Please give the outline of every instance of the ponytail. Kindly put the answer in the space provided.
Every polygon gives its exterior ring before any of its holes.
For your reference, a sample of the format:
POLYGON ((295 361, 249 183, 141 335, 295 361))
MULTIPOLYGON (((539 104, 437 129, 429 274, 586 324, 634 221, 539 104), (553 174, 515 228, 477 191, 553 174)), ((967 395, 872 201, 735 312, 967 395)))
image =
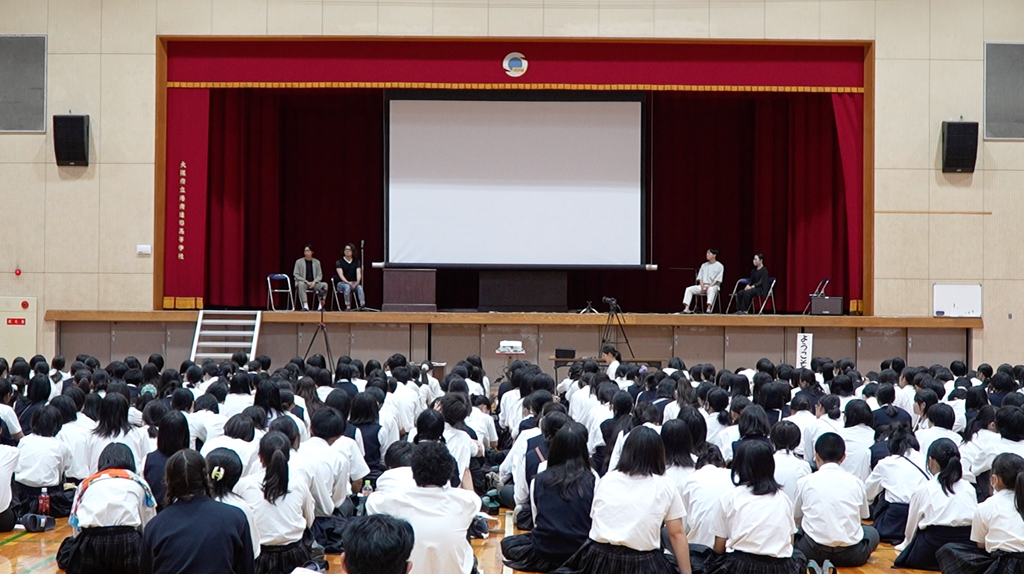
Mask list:
POLYGON ((824 396, 820 399, 818 404, 821 405, 824 411, 830 419, 837 420, 840 418, 841 414, 840 406, 841 402, 838 395, 829 394, 824 396))
POLYGON ((290 443, 288 439, 284 434, 277 431, 271 431, 260 440, 259 456, 265 467, 265 475, 262 486, 265 499, 272 504, 288 493, 288 478, 289 470, 288 466, 290 443))
POLYGON ((899 456, 904 456, 908 450, 916 450, 920 448, 919 443, 908 425, 898 422, 894 422, 890 424, 890 432, 887 444, 889 450, 891 454, 899 456))
POLYGON ((935 461, 941 469, 937 478, 944 494, 950 497, 954 492, 954 485, 962 478, 963 474, 960 453, 955 444, 949 439, 944 438, 934 441, 928 450, 927 457, 935 461))

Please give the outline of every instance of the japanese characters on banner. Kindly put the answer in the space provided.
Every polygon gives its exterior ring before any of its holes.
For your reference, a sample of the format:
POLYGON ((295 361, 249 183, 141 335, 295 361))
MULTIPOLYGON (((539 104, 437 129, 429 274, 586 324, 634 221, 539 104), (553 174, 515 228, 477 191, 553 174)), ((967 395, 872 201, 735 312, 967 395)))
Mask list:
POLYGON ((202 309, 205 284, 208 141, 209 137, 209 89, 167 89, 167 116, 175 120, 167 123, 166 172, 165 187, 163 309, 202 309))
POLYGON ((811 368, 811 361, 813 357, 813 334, 809 333, 797 333, 796 367, 807 369, 811 368))

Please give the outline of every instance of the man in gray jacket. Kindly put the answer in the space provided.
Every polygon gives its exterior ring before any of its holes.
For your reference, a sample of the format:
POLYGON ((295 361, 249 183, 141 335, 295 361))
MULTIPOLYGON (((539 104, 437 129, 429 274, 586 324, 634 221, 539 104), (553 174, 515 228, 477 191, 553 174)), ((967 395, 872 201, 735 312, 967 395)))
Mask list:
POLYGON ((322 268, 319 260, 313 257, 313 244, 306 244, 304 248, 304 256, 296 260, 293 269, 293 278, 297 291, 297 295, 303 310, 310 310, 307 298, 307 290, 313 290, 317 295, 321 308, 326 298, 328 286, 323 280, 322 268))

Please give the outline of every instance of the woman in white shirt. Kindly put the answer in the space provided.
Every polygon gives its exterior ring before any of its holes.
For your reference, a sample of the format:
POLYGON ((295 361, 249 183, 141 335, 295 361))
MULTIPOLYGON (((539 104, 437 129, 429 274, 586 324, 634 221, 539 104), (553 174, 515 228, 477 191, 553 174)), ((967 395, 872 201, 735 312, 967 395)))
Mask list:
POLYGON ((878 462, 865 484, 868 501, 875 499, 879 494, 883 495, 874 511, 874 526, 878 532, 881 541, 897 545, 904 540, 911 495, 921 486, 928 482, 930 478, 924 469, 926 463, 924 457, 919 451, 918 443, 909 426, 893 421, 887 445, 891 454, 878 462))
POLYGON ((843 423, 840 419, 842 412, 840 406, 840 398, 836 395, 829 394, 821 396, 815 408, 817 420, 803 431, 803 449, 805 458, 813 457, 815 443, 819 436, 827 432, 833 432, 842 436, 843 423))
POLYGON ((990 473, 985 473, 981 476, 976 476, 973 472, 983 454, 1001 439, 995 428, 995 407, 986 405, 978 410, 967 429, 963 443, 959 447, 964 474, 967 480, 973 483, 978 496, 979 503, 991 496, 990 473))
POLYGON ((784 420, 773 425, 770 434, 771 441, 776 450, 773 456, 775 464, 774 480, 779 484, 783 491, 791 500, 795 500, 798 480, 812 473, 809 463, 795 455, 794 451, 801 440, 800 429, 794 423, 784 420))
POLYGON ((732 421, 729 411, 729 396, 727 392, 721 389, 715 388, 708 392, 704 410, 709 414, 706 418, 707 428, 706 441, 717 445, 717 436, 730 425, 732 421))
POLYGON ((612 344, 605 344, 602 349, 602 359, 607 365, 606 373, 610 379, 614 379, 621 360, 621 355, 617 349, 612 344))
POLYGON ((119 393, 110 393, 102 399, 96 428, 92 432, 86 444, 86 458, 88 462, 90 473, 95 473, 98 468, 98 463, 100 454, 106 446, 112 443, 122 443, 130 448, 135 459, 135 469, 142 468, 145 456, 149 451, 149 440, 147 434, 143 429, 132 427, 128 421, 128 400, 119 393))
POLYGON ((963 478, 959 451, 952 440, 944 438, 932 442, 927 453, 928 470, 936 477, 915 491, 911 498, 904 545, 894 563, 894 567, 933 570, 938 570, 939 566, 935 556, 937 551, 945 544, 969 544, 972 520, 978 505, 974 488, 963 478))
POLYGON ((19 457, 14 476, 14 496, 12 506, 15 516, 20 519, 24 514, 38 514, 38 501, 42 488, 46 488, 51 500, 50 516, 65 517, 70 513, 73 491, 65 494, 63 477, 71 462, 71 452, 56 436, 62 425, 63 416, 57 408, 49 405, 44 405, 35 409, 30 422, 33 432, 20 440, 18 444, 19 457))
POLYGON ((260 440, 259 455, 263 468, 261 472, 240 480, 234 491, 250 506, 260 537, 260 554, 256 561, 256 572, 287 573, 311 560, 311 548, 303 540, 303 532, 312 526, 315 516, 314 502, 308 484, 300 477, 305 476, 290 469, 289 461, 292 445, 285 434, 271 430, 260 440))
POLYGON ((783 420, 793 423, 799 428, 801 440, 798 445, 794 450, 795 455, 806 460, 813 459, 814 452, 807 453, 804 449, 804 444, 802 438, 807 430, 817 424, 817 419, 815 415, 812 411, 812 405, 807 396, 798 394, 790 401, 790 409, 791 415, 783 420))
POLYGON ((240 371, 232 376, 229 381, 229 392, 226 396, 224 402, 219 409, 222 415, 228 418, 240 413, 246 408, 254 404, 254 399, 251 393, 251 389, 250 376, 246 373, 240 371))
POLYGON ((643 425, 632 430, 625 440, 621 459, 616 467, 603 477, 596 488, 591 512, 592 524, 587 542, 561 567, 553 571, 554 574, 569 574, 581 572, 592 574, 685 574, 691 573, 688 545, 683 525, 685 513, 677 488, 665 475, 664 447, 659 434, 643 425), (661 537, 662 523, 666 526, 678 567, 673 569, 662 550, 661 537))
POLYGON ((106 446, 98 458, 98 472, 85 479, 77 490, 69 522, 75 534, 64 539, 57 553, 56 560, 59 567, 70 574, 85 572, 138 572, 140 567, 141 531, 156 514, 156 502, 145 480, 135 473, 135 454, 124 444, 114 443, 106 446))
POLYGON ((936 556, 939 566, 943 572, 981 574, 985 572, 1024 572, 1024 489, 1024 459, 1015 454, 1005 453, 998 455, 992 465, 992 485, 995 491, 993 496, 978 506, 973 518, 969 544, 948 544, 939 549, 936 556))
POLYGON ((845 409, 845 424, 838 434, 844 439, 846 450, 845 460, 840 464, 842 468, 862 481, 866 481, 871 471, 871 448, 874 443, 875 432, 873 427, 874 415, 867 402, 860 399, 855 399, 848 402, 845 409))
POLYGON ((259 542, 260 538, 258 529, 254 519, 252 508, 244 499, 233 491, 243 473, 243 463, 235 451, 223 447, 213 449, 205 455, 207 473, 210 478, 211 492, 213 499, 228 505, 236 507, 244 513, 249 526, 254 554, 254 558, 259 556, 260 546, 259 542))
POLYGON ((665 476, 673 482, 679 492, 687 479, 695 470, 695 461, 689 429, 683 421, 676 419, 671 419, 663 425, 660 434, 665 447, 666 459, 666 467, 665 476))
POLYGON ((789 574, 806 571, 807 561, 800 551, 795 551, 792 542, 796 529, 793 504, 774 479, 774 464, 772 447, 761 441, 746 441, 736 450, 731 479, 738 487, 719 500, 719 511, 713 520, 712 530, 715 536, 714 556, 705 570, 708 574, 732 574, 736 572, 758 572, 762 574, 789 574))

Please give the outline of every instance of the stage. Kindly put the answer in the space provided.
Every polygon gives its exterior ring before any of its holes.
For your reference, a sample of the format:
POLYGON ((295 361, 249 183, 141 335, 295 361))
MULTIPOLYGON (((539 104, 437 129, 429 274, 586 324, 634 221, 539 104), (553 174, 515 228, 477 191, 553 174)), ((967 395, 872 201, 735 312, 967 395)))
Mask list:
MULTIPOLYGON (((784 315, 619 314, 635 357, 665 359, 678 356, 688 365, 709 362, 722 369, 752 366, 760 357, 795 364, 797 333, 814 334, 813 355, 855 359, 862 371, 877 370, 880 361, 900 355, 913 365, 947 364, 958 359, 972 364, 970 355, 972 331, 984 327, 981 318, 880 317, 784 315)), ((501 339, 522 340, 526 354, 521 358, 538 364, 551 374, 555 348, 575 348, 577 356, 596 356, 607 314, 531 313, 387 313, 331 312, 323 314, 334 355, 383 360, 397 351, 416 361, 430 360, 452 364, 471 354, 481 355, 492 382, 505 364, 505 358, 494 354, 501 339)), ((49 310, 44 319, 56 323, 56 350, 69 358, 87 352, 103 362, 132 355, 142 358, 160 351, 172 367, 189 357, 198 311, 79 311, 49 310)), ((320 320, 319 312, 264 312, 257 351, 271 357, 275 366, 305 352, 320 320)), ((631 354, 623 342, 619 348, 627 361, 631 354)), ((312 352, 325 352, 322 342, 318 341, 312 352)), ((612 337, 622 339, 617 329, 612 337)))

